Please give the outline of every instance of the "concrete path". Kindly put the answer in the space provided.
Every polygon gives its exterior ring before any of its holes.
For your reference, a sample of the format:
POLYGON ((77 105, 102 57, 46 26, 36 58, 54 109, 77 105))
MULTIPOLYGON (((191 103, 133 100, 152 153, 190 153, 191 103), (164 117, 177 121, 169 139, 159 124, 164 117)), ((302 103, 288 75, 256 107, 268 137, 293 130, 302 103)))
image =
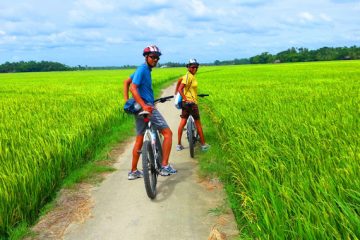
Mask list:
MULTIPOLYGON (((226 239, 217 237, 211 231, 217 230, 227 235, 227 239, 233 239, 237 232, 233 217, 231 213, 216 216, 210 211, 221 207, 224 203, 224 194, 220 185, 206 180, 200 181, 197 174, 198 169, 196 160, 190 158, 187 142, 183 133, 183 144, 186 148, 179 152, 175 150, 180 111, 174 107, 172 100, 163 104, 158 104, 158 108, 165 118, 173 132, 173 146, 169 162, 178 170, 177 174, 167 177, 159 176, 158 187, 158 194, 155 200, 150 200, 147 196, 142 178, 131 181, 127 180, 127 175, 131 162, 131 153, 133 142, 127 145, 124 153, 119 156, 116 165, 117 171, 111 174, 97 187, 93 189, 91 193, 94 203, 91 215, 85 222, 72 224, 66 231, 63 239, 70 240, 80 239, 93 240, 109 240, 122 239, 147 240, 152 239, 165 240, 195 240, 210 239, 209 235, 213 234, 212 239, 226 239)), ((174 85, 164 91, 163 96, 173 95, 174 85)), ((138 166, 141 170, 141 157, 138 166)), ((200 154, 211 154, 211 150, 207 153, 197 153, 200 154)))

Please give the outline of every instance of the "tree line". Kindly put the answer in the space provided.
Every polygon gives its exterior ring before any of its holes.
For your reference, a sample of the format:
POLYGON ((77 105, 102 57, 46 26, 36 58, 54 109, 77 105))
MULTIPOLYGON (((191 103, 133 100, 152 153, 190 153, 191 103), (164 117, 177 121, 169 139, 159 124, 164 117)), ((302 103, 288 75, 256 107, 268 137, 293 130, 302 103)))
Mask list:
POLYGON ((34 61, 21 61, 19 62, 15 62, 9 63, 11 62, 4 62, 6 63, 0 65, 0 73, 19 72, 38 72, 57 71, 67 71, 72 70, 72 68, 63 64, 57 62, 45 61, 38 62, 34 61))
MULTIPOLYGON (((202 64, 205 65, 228 65, 251 64, 279 63, 292 62, 328 61, 337 60, 345 60, 360 59, 360 47, 354 46, 350 47, 325 47, 315 50, 310 50, 306 48, 297 48, 293 47, 289 49, 273 55, 267 52, 264 52, 258 55, 249 58, 245 58, 221 61, 217 60, 212 63, 202 64)), ((108 69, 121 69, 136 68, 136 66, 130 65, 126 65, 119 67, 92 67, 79 65, 74 67, 71 67, 58 62, 44 61, 39 62, 33 61, 21 61, 19 62, 6 62, 0 65, 0 73, 19 72, 36 72, 59 71, 93 70, 108 69)), ((159 67, 184 67, 186 63, 177 63, 170 62, 163 64, 159 64, 159 67)))
POLYGON ((353 46, 351 47, 325 47, 315 50, 310 50, 306 48, 297 48, 293 47, 287 50, 278 53, 273 55, 267 52, 264 52, 258 55, 248 58, 236 59, 232 60, 222 61, 216 60, 213 65, 227 65, 250 64, 257 64, 274 63, 297 62, 323 61, 342 60, 351 60, 360 59, 360 47, 353 46))
POLYGON ((4 73, 25 72, 38 72, 61 71, 68 71, 89 70, 93 70, 116 69, 123 69, 136 68, 136 66, 129 65, 125 65, 120 67, 113 66, 97 67, 83 66, 79 65, 74 67, 71 67, 61 63, 48 61, 39 61, 41 62, 33 61, 22 61, 18 62, 4 62, 6 63, 0 65, 0 73, 4 73))

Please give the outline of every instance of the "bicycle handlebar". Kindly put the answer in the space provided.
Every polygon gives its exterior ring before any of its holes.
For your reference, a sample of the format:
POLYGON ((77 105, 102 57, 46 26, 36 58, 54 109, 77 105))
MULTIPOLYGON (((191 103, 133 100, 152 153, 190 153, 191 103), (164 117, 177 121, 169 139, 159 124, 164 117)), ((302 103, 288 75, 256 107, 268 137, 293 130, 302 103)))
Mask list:
POLYGON ((174 97, 175 96, 165 96, 167 97, 162 97, 154 100, 154 103, 159 102, 163 103, 174 97))
MULTIPOLYGON (((158 102, 164 103, 165 102, 174 97, 175 96, 165 96, 167 97, 162 97, 154 100, 154 104, 158 102)), ((137 114, 140 116, 144 116, 149 114, 149 112, 142 110, 144 111, 141 111, 137 114)))

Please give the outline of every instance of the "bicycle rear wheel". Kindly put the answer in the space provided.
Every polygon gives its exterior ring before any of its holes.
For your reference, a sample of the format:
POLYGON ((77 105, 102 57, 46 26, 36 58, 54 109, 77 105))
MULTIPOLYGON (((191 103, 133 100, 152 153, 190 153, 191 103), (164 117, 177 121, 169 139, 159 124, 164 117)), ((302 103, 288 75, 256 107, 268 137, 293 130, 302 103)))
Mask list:
POLYGON ((194 158, 194 154, 195 142, 196 139, 194 133, 195 135, 195 131, 194 126, 195 128, 193 121, 189 120, 187 123, 187 135, 189 144, 190 154, 191 157, 194 158))
POLYGON ((142 153, 142 157, 143 175, 145 187, 147 194, 150 199, 155 199, 156 195, 157 173, 155 167, 155 161, 151 143, 151 142, 147 140, 143 142, 142 153))

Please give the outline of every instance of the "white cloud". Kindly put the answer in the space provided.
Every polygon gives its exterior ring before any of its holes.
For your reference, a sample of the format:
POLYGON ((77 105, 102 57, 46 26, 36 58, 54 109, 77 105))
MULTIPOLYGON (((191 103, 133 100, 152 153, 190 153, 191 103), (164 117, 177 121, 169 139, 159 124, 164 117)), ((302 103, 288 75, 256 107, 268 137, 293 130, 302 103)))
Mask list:
POLYGON ((0 34, 0 48, 2 48, 1 44, 2 45, 4 45, 13 44, 16 40, 17 42, 17 37, 15 36, 10 36, 5 34, 1 36, 0 34))
POLYGON ((195 14, 195 15, 200 16, 202 16, 210 13, 209 9, 206 6, 201 0, 192 0, 188 2, 189 7, 190 7, 195 14))
POLYGON ((152 35, 153 36, 169 35, 171 36, 179 32, 182 32, 183 28, 183 26, 179 25, 178 19, 175 13, 171 19, 166 13, 162 12, 154 15, 150 15, 140 16, 135 18, 131 20, 134 26, 136 26, 138 29, 135 28, 134 31, 141 30, 141 31, 152 35))
POLYGON ((124 43, 124 40, 120 37, 108 37, 110 38, 106 38, 106 42, 110 44, 120 44, 124 43))
POLYGON ((166 0, 152 0, 153 3, 160 4, 166 4, 170 1, 166 0))
POLYGON ((208 42, 208 45, 212 47, 224 45, 226 43, 225 39, 221 38, 219 38, 214 41, 212 41, 208 42))
POLYGON ((75 3, 75 7, 78 9, 83 9, 87 12, 90 11, 98 13, 104 13, 113 11, 115 8, 115 6, 110 3, 108 2, 110 1, 100 0, 77 0, 75 3))
POLYGON ((323 46, 346 46, 359 44, 360 6, 359 1, 321 0, 317 1, 303 0, 284 1, 274 0, 269 1, 261 0, 229 0, 225 2, 214 0, 145 0, 132 2, 113 0, 77 0, 49 1, 41 0, 25 1, 1 0, 0 5, 1 12, 0 17, 0 62, 11 60, 14 56, 25 59, 41 59, 50 56, 70 65, 91 65, 106 64, 110 65, 137 64, 142 55, 137 55, 147 44, 157 43, 164 53, 163 61, 183 62, 189 56, 198 56, 203 62, 210 62, 216 59, 228 59, 248 57, 267 51, 273 53, 292 47, 316 48, 323 46), (126 59, 117 56, 129 55, 126 59))
POLYGON ((322 13, 319 15, 320 19, 321 19, 327 22, 331 22, 332 21, 331 17, 330 17, 326 14, 322 13))
POLYGON ((302 12, 297 15, 300 17, 300 21, 306 22, 310 22, 314 20, 314 17, 311 13, 307 12, 302 12))
POLYGON ((55 33, 51 34, 44 39, 44 40, 48 41, 52 43, 64 43, 71 42, 73 41, 71 36, 70 36, 68 32, 57 32, 59 33, 55 33))

